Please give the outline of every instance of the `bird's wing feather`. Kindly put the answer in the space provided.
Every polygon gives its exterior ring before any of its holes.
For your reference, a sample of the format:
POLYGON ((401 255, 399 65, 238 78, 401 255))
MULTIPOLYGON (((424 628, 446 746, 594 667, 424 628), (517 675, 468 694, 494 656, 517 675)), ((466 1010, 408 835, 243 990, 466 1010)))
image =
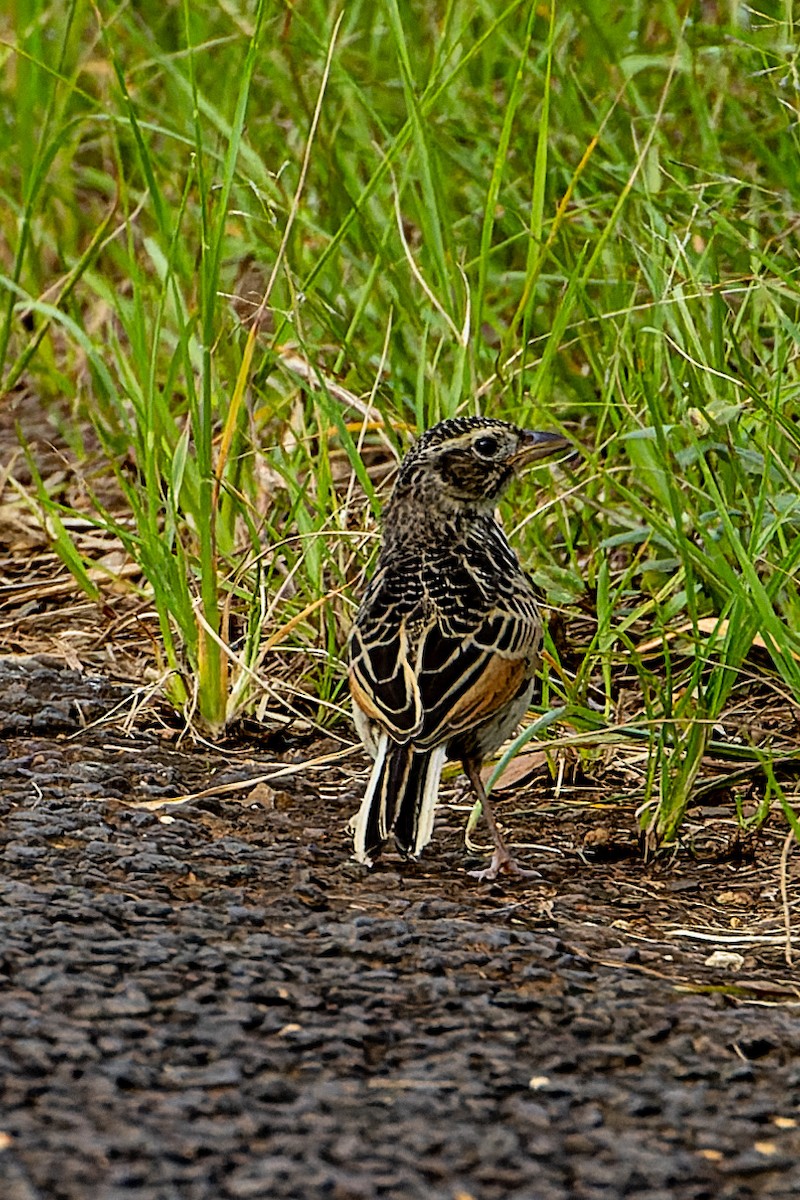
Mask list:
POLYGON ((464 678, 445 708, 438 703, 426 712, 426 726, 417 744, 437 744, 482 724, 512 701, 530 675, 528 663, 523 659, 510 660, 498 654, 483 653, 480 669, 464 678))
POLYGON ((494 607, 466 636, 448 636, 438 624, 432 623, 421 640, 418 652, 416 676, 424 718, 416 742, 419 746, 439 744, 487 720, 515 697, 534 669, 538 655, 540 628, 535 612, 531 614, 494 607))
POLYGON ((355 701, 370 719, 374 720, 391 735, 394 740, 402 742, 412 740, 419 731, 423 718, 422 706, 419 689, 409 654, 409 641, 405 619, 401 619, 396 625, 386 620, 372 627, 369 642, 365 640, 362 630, 356 625, 351 633, 349 679, 351 692, 355 701))
POLYGON ((479 620, 462 629, 437 613, 425 621, 392 621, 388 612, 381 621, 371 622, 369 642, 356 624, 350 641, 350 688, 357 704, 398 742, 413 741, 420 748, 436 746, 487 719, 516 695, 534 667, 541 630, 535 608, 523 609, 501 603, 495 603, 479 620))

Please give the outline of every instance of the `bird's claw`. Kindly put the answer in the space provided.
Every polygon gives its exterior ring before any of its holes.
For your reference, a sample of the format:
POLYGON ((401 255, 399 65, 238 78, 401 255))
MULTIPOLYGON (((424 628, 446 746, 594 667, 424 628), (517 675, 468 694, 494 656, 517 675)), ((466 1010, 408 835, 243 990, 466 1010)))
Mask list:
POLYGON ((500 875, 518 878, 541 879, 539 871, 523 868, 507 851, 495 850, 490 864, 485 868, 468 872, 469 876, 481 881, 493 881, 500 875))

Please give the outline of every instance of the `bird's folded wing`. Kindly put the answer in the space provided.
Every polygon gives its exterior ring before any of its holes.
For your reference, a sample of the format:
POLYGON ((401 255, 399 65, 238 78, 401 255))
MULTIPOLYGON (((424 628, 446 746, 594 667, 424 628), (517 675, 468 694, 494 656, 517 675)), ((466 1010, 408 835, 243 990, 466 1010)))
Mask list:
POLYGON ((444 628, 434 620, 410 637, 405 623, 375 627, 368 644, 357 629, 351 643, 350 687, 354 698, 366 715, 380 724, 396 741, 414 741, 418 748, 433 747, 481 723, 514 698, 530 675, 538 646, 538 622, 524 615, 494 608, 472 630, 463 633, 444 628))
POLYGON ((468 636, 461 638, 442 637, 442 630, 431 628, 420 644, 415 672, 424 714, 423 726, 417 739, 417 745, 436 745, 480 724, 500 710, 516 696, 531 674, 537 654, 540 635, 538 621, 516 612, 494 608, 468 636))
POLYGON ((378 623, 371 627, 369 641, 364 636, 362 630, 355 626, 351 634, 349 680, 351 693, 355 701, 368 718, 375 721, 397 741, 402 742, 413 740, 422 726, 423 714, 419 690, 410 658, 406 623, 404 619, 396 624, 387 621, 378 623))

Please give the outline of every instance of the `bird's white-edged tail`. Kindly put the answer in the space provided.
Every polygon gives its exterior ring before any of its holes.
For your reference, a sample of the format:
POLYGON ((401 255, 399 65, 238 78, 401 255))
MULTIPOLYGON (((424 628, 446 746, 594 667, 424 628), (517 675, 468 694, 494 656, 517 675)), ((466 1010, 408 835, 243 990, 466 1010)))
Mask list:
POLYGON ((376 758, 362 804, 352 823, 355 858, 371 866, 373 855, 377 855, 388 836, 393 833, 398 847, 405 854, 417 856, 431 839, 439 784, 446 751, 444 746, 423 750, 393 742, 385 732, 379 736, 376 758))

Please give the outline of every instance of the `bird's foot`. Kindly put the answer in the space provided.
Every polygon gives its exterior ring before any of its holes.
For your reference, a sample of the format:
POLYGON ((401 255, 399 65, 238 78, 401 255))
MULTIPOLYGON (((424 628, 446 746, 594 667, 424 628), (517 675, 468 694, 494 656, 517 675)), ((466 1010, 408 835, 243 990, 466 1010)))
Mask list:
POLYGON ((480 881, 493 881, 500 875, 519 878, 540 879, 542 875, 537 871, 523 868, 507 850, 496 848, 493 854, 490 864, 485 868, 467 872, 470 876, 480 881))

